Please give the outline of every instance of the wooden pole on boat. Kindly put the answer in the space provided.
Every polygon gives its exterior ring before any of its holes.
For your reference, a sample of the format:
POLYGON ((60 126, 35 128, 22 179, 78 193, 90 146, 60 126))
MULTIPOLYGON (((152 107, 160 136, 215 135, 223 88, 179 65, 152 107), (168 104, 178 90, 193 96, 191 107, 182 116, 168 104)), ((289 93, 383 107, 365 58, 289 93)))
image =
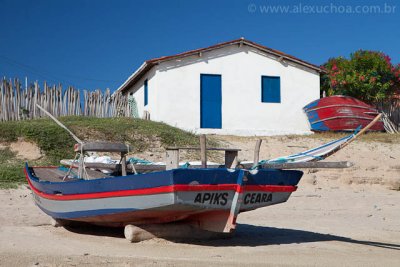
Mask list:
POLYGON ((168 170, 175 169, 179 167, 179 149, 168 149, 167 148, 165 157, 166 165, 166 170, 168 170))
POLYGON ((225 167, 227 168, 231 168, 235 169, 238 164, 238 151, 236 150, 225 150, 225 167))
POLYGON ((374 125, 382 116, 382 113, 379 113, 369 124, 357 133, 355 137, 359 137, 357 136, 361 135, 374 125))
POLYGON ((351 139, 347 142, 343 143, 341 147, 340 147, 341 149, 349 144, 354 141, 357 137, 361 135, 369 129, 377 122, 378 122, 381 117, 382 117, 382 113, 380 113, 366 126, 362 129, 351 139))
POLYGON ((258 139, 255 146, 254 154, 253 167, 256 167, 258 165, 259 159, 260 148, 262 141, 262 139, 258 139))
POLYGON ((266 163, 262 165, 262 168, 283 169, 289 169, 310 168, 348 168, 353 166, 353 163, 345 161, 340 161, 342 162, 307 162, 287 163, 266 163))
POLYGON ((207 163, 206 146, 206 135, 202 134, 201 136, 200 134, 200 140, 201 164, 202 168, 207 168, 207 163))
POLYGON ((126 164, 126 153, 122 152, 121 153, 121 168, 122 176, 126 176, 127 175, 126 164))
POLYGON ((37 104, 36 106, 52 119, 61 127, 67 131, 76 141, 82 145, 83 143, 83 141, 81 140, 71 131, 63 124, 58 120, 50 113, 43 108, 39 105, 37 104))

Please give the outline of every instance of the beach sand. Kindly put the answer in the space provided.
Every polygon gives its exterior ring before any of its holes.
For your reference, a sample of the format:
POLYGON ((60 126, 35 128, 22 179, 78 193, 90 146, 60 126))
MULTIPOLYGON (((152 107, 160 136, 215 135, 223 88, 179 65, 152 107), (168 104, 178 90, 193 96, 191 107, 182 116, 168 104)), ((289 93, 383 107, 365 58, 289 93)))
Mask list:
MULTIPOLYGON (((226 239, 202 240, 187 239, 178 241, 160 239, 158 238, 137 243, 130 243, 124 238, 122 229, 92 228, 76 229, 54 228, 49 223, 50 219, 34 205, 30 191, 26 186, 11 190, 0 190, 0 201, 3 205, 0 214, 0 266, 289 266, 400 266, 400 148, 400 144, 356 141, 330 158, 329 162, 347 160, 355 163, 354 167, 347 169, 304 170, 305 174, 298 187, 286 203, 239 214, 237 230, 234 236, 226 239)), ((266 137, 261 148, 261 159, 271 158, 305 150, 323 143, 329 140, 300 137, 266 137)), ((255 138, 231 137, 217 137, 228 146, 242 148, 240 155, 241 160, 252 160, 255 138)))

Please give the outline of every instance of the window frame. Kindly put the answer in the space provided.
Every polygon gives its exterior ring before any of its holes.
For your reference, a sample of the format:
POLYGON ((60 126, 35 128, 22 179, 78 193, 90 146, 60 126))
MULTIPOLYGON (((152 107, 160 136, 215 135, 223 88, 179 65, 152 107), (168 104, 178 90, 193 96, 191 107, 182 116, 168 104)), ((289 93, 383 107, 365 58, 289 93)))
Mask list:
POLYGON ((282 102, 281 95, 281 77, 279 76, 266 75, 262 75, 261 78, 261 102, 264 103, 280 103, 282 102), (279 100, 274 100, 264 101, 264 78, 272 78, 276 79, 276 77, 279 81, 279 100))

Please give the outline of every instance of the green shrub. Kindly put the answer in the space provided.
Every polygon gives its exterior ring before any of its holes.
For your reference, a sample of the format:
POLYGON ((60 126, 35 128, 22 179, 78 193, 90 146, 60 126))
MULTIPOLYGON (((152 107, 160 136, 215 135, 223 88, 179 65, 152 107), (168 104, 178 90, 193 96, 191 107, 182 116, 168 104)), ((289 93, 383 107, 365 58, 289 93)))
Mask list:
POLYGON ((400 65, 394 66, 391 62, 390 57, 381 52, 360 50, 351 54, 349 59, 341 57, 329 59, 322 67, 328 72, 321 76, 321 90, 326 92, 329 95, 346 95, 355 97, 368 103, 372 103, 388 99, 400 90, 400 65))

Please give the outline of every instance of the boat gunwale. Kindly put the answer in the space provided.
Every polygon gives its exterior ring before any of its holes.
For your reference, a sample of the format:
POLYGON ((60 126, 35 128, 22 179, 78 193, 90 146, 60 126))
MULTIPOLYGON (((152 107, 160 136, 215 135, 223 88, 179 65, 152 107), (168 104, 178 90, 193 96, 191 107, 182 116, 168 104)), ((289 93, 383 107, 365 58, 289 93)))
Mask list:
MULTIPOLYGON (((139 195, 148 195, 168 193, 174 193, 182 191, 188 192, 189 191, 235 191, 239 190, 252 191, 279 192, 292 192, 297 190, 297 185, 243 185, 239 189, 237 183, 225 184, 176 184, 154 187, 132 189, 104 191, 100 192, 89 192, 74 194, 58 194, 56 193, 52 194, 44 192, 34 186, 32 180, 39 183, 45 183, 60 184, 66 182, 57 182, 41 181, 36 177, 30 174, 28 170, 29 168, 27 164, 25 169, 24 167, 24 172, 29 185, 34 193, 46 199, 61 200, 75 200, 92 199, 114 197, 119 197, 139 195)), ((98 180, 99 179, 94 179, 90 181, 98 180)), ((57 168, 53 166, 50 168, 57 168)), ((274 171, 272 169, 268 171, 274 171)), ((299 179, 301 179, 302 173, 299 179)))
POLYGON ((314 108, 304 108, 304 110, 306 113, 322 109, 330 108, 341 107, 346 107, 355 108, 371 110, 371 112, 378 113, 379 113, 377 109, 373 107, 363 106, 358 105, 344 104, 331 104, 333 105, 322 106, 318 106, 314 108))

